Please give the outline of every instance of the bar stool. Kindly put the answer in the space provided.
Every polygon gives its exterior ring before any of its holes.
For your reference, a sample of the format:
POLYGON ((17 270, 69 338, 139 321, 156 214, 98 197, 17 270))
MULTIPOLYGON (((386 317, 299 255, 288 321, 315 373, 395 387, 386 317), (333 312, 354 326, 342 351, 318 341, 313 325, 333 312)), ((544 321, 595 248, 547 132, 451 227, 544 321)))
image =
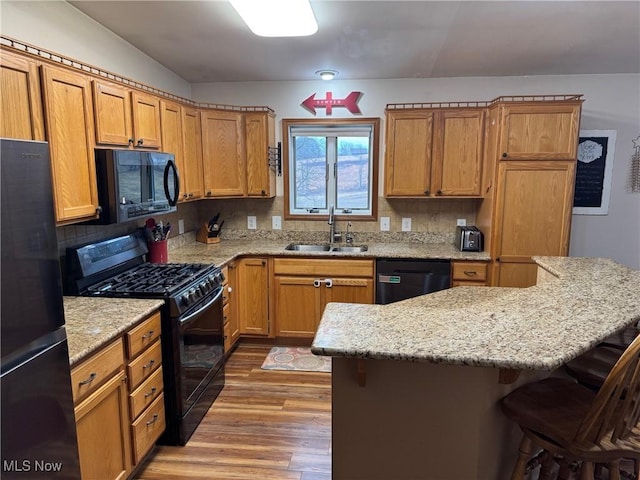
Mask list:
POLYGON ((523 480, 526 464, 534 447, 542 448, 551 455, 581 461, 580 480, 594 480, 594 464, 607 464, 611 480, 620 480, 619 463, 621 459, 630 459, 634 461, 635 476, 640 475, 640 427, 638 423, 640 416, 640 337, 636 337, 612 368, 597 392, 568 379, 552 377, 525 385, 513 391, 502 400, 501 407, 506 416, 518 424, 524 433, 519 449, 519 456, 512 474, 512 480, 523 480))

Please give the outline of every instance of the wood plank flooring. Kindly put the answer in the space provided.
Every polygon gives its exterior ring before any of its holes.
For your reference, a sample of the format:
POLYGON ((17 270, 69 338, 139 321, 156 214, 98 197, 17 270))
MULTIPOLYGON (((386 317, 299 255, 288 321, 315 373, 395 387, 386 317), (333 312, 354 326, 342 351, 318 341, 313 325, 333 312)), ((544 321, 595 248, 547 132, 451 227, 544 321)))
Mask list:
POLYGON ((269 350, 270 346, 241 344, 231 355, 226 366, 226 382, 225 387, 185 447, 158 446, 145 465, 134 478, 138 480, 195 480, 199 479, 216 480, 331 480, 331 376, 327 373, 278 371, 259 369, 269 350))

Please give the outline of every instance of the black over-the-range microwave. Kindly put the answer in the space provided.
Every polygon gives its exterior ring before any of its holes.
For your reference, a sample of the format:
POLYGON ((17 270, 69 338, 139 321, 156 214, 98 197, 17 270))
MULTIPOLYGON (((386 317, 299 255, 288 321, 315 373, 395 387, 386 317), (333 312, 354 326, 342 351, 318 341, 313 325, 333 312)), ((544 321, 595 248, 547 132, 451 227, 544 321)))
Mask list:
POLYGON ((164 214, 175 211, 179 193, 179 178, 174 156, 168 153, 119 149, 96 149, 96 168, 99 202, 102 209, 98 223, 104 224, 121 223, 156 214, 164 214))

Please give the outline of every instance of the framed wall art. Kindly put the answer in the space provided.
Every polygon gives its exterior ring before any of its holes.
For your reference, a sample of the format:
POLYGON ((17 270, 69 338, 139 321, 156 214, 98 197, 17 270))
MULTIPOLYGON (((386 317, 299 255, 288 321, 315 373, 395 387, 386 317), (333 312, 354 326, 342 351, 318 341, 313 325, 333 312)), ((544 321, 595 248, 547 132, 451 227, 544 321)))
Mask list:
POLYGON ((592 215, 607 215, 610 197, 616 138, 616 130, 581 130, 579 134, 575 190, 574 195, 573 214, 592 215))

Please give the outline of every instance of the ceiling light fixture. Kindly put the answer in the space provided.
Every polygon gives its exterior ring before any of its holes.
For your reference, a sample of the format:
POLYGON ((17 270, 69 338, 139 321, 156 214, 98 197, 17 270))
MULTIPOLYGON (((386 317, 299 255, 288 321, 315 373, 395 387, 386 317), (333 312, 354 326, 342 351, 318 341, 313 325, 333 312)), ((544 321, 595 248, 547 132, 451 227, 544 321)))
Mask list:
POLYGON ((308 0, 228 0, 254 34, 265 37, 283 37, 308 36, 317 32, 318 26, 312 9, 308 0))
POLYGON ((339 72, 335 70, 328 70, 324 69, 326 70, 319 70, 315 72, 318 76, 319 75, 322 80, 332 80, 339 72))

